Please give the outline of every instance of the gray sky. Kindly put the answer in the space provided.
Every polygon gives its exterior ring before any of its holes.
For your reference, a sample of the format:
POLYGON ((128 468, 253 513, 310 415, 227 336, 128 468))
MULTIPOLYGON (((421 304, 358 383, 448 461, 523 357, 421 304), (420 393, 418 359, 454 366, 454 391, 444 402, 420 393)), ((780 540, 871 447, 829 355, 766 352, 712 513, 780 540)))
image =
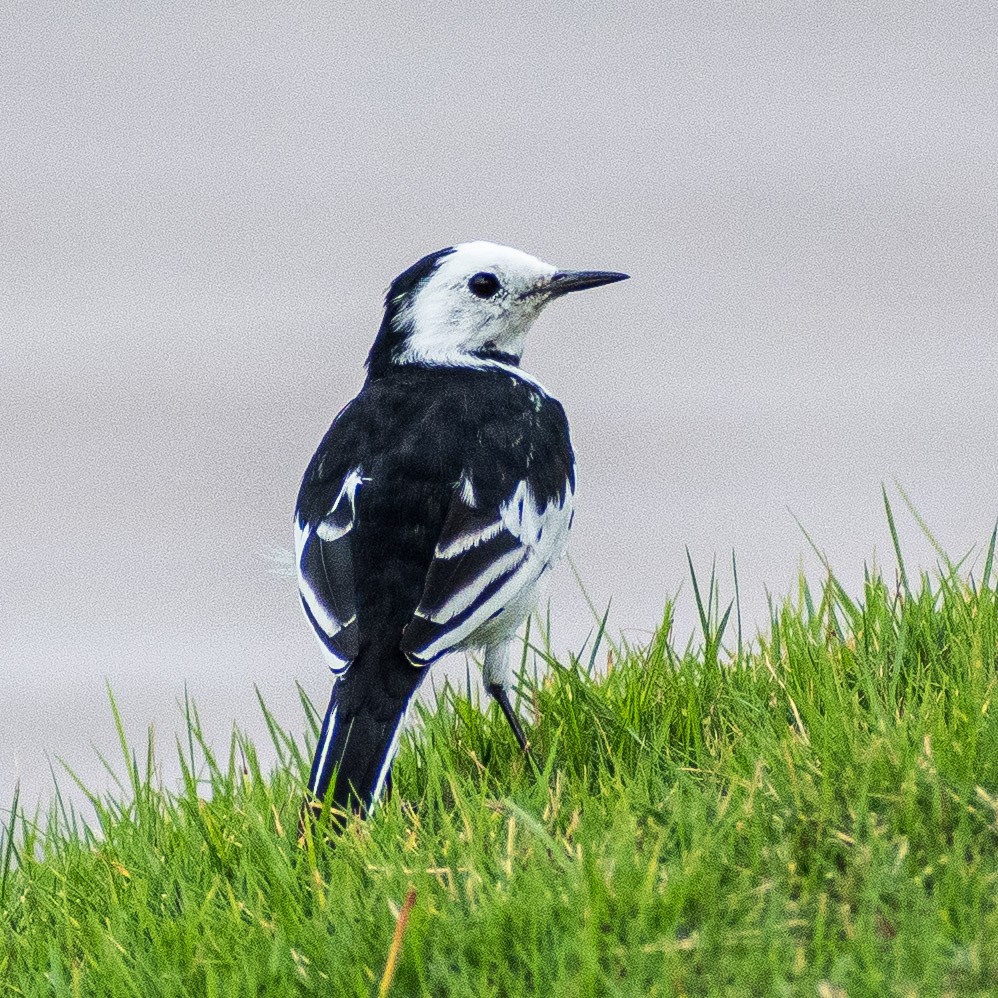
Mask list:
MULTIPOLYGON (((300 726, 294 680, 324 701, 328 674, 296 604, 293 580, 271 573, 259 552, 290 543, 290 514, 302 469, 334 413, 358 389, 387 281, 425 252, 473 237, 509 243, 561 266, 627 270, 631 282, 558 302, 533 329, 524 364, 565 402, 579 455, 581 490, 571 552, 597 605, 613 599, 612 629, 640 639, 686 579, 685 545, 705 572, 716 552, 730 597, 729 553, 736 551, 746 620, 763 623, 766 593, 789 594, 800 563, 821 574, 793 517, 798 517, 854 591, 872 554, 891 560, 879 484, 900 481, 951 554, 984 545, 998 515, 995 270, 998 263, 998 17, 990 5, 666 4, 324 5, 118 4, 22 4, 0 16, 0 696, 0 800, 18 777, 29 800, 49 795, 48 757, 62 757, 97 787, 105 786, 91 745, 109 751, 115 739, 103 683, 110 681, 136 739, 152 724, 168 757, 186 682, 219 748, 234 724, 261 734, 254 683, 288 726, 300 726)), ((566 568, 551 591, 556 646, 578 648, 591 624, 584 600, 566 568)), ((908 514, 898 515, 911 562, 931 568, 935 557, 908 514)), ((689 584, 680 591, 680 635, 694 627, 689 584)))

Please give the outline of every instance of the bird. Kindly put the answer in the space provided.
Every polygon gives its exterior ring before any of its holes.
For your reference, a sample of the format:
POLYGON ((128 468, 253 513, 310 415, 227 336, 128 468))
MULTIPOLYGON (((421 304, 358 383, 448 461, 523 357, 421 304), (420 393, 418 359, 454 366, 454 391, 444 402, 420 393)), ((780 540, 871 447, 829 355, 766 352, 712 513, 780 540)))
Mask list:
POLYGON ((573 522, 577 472, 563 405, 520 366, 527 332, 547 304, 561 295, 624 280, 628 275, 612 271, 561 270, 522 251, 486 241, 470 241, 427 254, 395 278, 386 292, 382 322, 367 357, 364 387, 334 418, 304 472, 294 513, 295 555, 300 603, 331 668, 333 684, 310 771, 303 812, 370 815, 385 790, 408 706, 432 664, 454 650, 481 650, 484 688, 500 707, 521 750, 529 745, 509 697, 514 679, 509 652, 517 630, 535 608, 540 583, 564 551, 573 522))

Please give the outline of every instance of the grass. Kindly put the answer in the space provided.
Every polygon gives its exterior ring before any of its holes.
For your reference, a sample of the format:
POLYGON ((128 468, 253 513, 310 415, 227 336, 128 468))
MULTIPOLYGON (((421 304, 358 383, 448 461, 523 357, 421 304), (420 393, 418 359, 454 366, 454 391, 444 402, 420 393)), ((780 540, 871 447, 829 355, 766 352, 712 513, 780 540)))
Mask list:
POLYGON ((393 796, 368 823, 354 822, 332 847, 320 827, 300 845, 295 822, 317 716, 306 702, 308 745, 279 729, 262 705, 280 761, 273 774, 262 773, 252 743, 236 733, 224 759, 214 756, 188 703, 182 786, 174 792, 156 785, 152 743, 139 754, 122 739, 125 778, 115 794, 91 797, 97 820, 86 825, 58 794, 47 815, 28 816, 15 806, 0 837, 0 995, 658 995, 691 994, 884 995, 989 994, 998 988, 998 730, 993 701, 998 685, 998 613, 992 536, 979 582, 944 557, 935 576, 912 575, 900 555, 891 579, 868 571, 862 593, 850 597, 832 574, 774 608, 765 635, 743 642, 736 608, 723 608, 715 579, 693 586, 703 634, 696 647, 677 649, 671 637, 671 607, 645 647, 611 646, 602 631, 580 656, 558 663, 542 648, 524 654, 548 667, 540 681, 521 684, 539 774, 525 764, 494 705, 484 714, 451 688, 399 751, 393 796))

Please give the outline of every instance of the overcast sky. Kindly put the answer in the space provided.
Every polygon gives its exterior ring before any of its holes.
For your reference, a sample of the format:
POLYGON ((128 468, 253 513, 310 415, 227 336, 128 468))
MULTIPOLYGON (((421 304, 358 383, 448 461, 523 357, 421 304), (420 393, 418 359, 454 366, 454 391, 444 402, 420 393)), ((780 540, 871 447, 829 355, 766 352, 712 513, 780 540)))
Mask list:
MULTIPOLYGON (((290 518, 301 472, 332 416, 356 392, 389 279, 427 251, 474 238, 510 243, 562 267, 626 270, 633 280, 556 303, 532 329, 524 365, 566 404, 578 453, 581 495, 570 551, 597 606, 612 600, 611 629, 638 640, 656 625, 667 597, 679 594, 679 638, 694 628, 684 548, 705 573, 716 554, 729 598, 731 551, 737 554, 745 620, 763 624, 766 593, 790 594, 800 565, 821 576, 795 516, 855 592, 866 560, 892 561, 879 487, 900 482, 952 555, 983 547, 998 516, 996 276, 998 261, 998 18, 990 4, 935 4, 528 4, 126 4, 105 0, 78 4, 19 3, 0 15, 0 672, 0 802, 19 778, 29 800, 50 795, 49 759, 63 758, 99 789, 105 785, 92 745, 109 752, 115 738, 104 683, 108 681, 139 743, 150 723, 168 757, 186 683, 220 749, 235 723, 262 736, 254 683, 287 726, 301 728, 295 681, 324 703, 329 679, 287 577, 272 572, 260 553, 290 545, 290 518)), ((592 624, 584 599, 566 567, 551 590, 555 646, 577 649, 592 624)), ((902 506, 898 519, 911 562, 931 569, 936 556, 902 506)))

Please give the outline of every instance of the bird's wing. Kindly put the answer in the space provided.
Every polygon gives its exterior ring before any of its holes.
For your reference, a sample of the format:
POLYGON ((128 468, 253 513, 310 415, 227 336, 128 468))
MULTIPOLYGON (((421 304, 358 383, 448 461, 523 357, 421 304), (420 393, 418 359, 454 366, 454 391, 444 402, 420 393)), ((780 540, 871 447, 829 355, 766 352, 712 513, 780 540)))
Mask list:
POLYGON ((358 654, 358 638, 351 536, 355 518, 355 494, 362 481, 361 468, 355 468, 346 475, 330 507, 317 517, 309 520, 300 510, 296 520, 296 561, 301 602, 306 615, 324 648, 332 670, 335 674, 344 671, 358 654))
POLYGON ((465 476, 456 491, 435 550, 418 608, 403 632, 402 649, 413 664, 427 665, 454 648, 475 644, 476 631, 506 610, 517 622, 530 612, 534 588, 542 573, 561 555, 566 543, 573 515, 573 479, 566 479, 564 488, 541 505, 527 480, 519 481, 510 495, 492 508, 479 508, 472 480, 465 476))

